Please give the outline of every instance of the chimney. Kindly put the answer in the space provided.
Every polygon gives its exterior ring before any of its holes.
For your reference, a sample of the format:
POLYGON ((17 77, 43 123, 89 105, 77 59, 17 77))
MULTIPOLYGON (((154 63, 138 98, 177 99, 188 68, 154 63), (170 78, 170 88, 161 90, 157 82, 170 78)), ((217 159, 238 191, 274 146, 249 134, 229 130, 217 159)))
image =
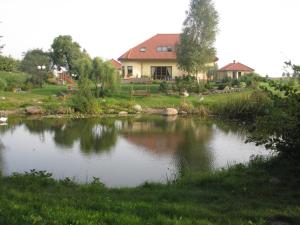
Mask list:
POLYGON ((236 62, 236 60, 234 60, 233 63, 234 65, 236 62))

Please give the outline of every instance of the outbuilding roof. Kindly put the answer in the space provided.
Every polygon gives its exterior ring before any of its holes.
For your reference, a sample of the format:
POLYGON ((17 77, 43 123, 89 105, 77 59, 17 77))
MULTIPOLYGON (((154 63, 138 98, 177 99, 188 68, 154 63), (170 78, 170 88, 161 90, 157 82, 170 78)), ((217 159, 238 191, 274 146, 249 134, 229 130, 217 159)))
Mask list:
POLYGON ((117 70, 120 70, 122 68, 122 64, 114 59, 111 59, 110 62, 117 70))
POLYGON ((218 70, 221 71, 237 71, 250 72, 254 72, 254 69, 251 68, 241 63, 237 62, 234 61, 233 63, 229 63, 229 64, 225 66, 218 70))

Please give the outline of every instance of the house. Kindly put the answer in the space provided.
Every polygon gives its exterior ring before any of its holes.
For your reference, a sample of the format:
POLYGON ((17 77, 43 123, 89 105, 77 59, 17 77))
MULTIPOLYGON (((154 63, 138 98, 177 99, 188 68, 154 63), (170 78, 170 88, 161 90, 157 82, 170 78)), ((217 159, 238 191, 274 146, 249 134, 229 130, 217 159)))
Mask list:
MULTIPOLYGON (((130 78, 135 78, 148 77, 152 79, 166 80, 173 79, 176 77, 185 76, 186 72, 179 69, 177 65, 177 61, 176 52, 175 48, 180 39, 180 34, 157 34, 144 42, 129 50, 117 59, 122 63, 122 74, 125 79, 130 78)), ((196 75, 197 79, 201 79, 206 80, 207 78, 206 73, 200 73, 196 75)))
POLYGON ((221 80, 227 77, 230 78, 237 79, 246 74, 248 74, 254 72, 255 70, 241 63, 234 61, 232 62, 234 63, 230 63, 227 65, 218 70, 217 77, 216 75, 215 80, 221 80))
POLYGON ((109 61, 111 64, 116 70, 119 75, 121 75, 122 69, 122 64, 116 60, 114 59, 112 59, 109 61))

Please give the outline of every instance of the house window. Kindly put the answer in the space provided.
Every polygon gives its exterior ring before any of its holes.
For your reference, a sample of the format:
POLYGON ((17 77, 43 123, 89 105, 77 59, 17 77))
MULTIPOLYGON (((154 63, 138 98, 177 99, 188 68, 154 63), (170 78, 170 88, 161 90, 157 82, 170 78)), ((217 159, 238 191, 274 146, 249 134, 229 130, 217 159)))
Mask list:
POLYGON ((172 52, 173 50, 173 48, 169 46, 160 46, 158 47, 157 48, 157 52, 172 52))
POLYGON ((133 67, 131 66, 127 66, 127 76, 132 76, 133 74, 133 67))
POLYGON ((167 47, 167 51, 170 52, 172 52, 172 47, 167 47))
POLYGON ((172 77, 172 67, 168 66, 157 67, 153 66, 151 68, 151 75, 153 79, 164 80, 170 80, 172 77))
POLYGON ((160 47, 157 47, 157 52, 162 52, 162 47, 158 46, 160 47))
POLYGON ((145 47, 141 47, 143 48, 140 48, 140 52, 146 52, 146 48, 145 47))

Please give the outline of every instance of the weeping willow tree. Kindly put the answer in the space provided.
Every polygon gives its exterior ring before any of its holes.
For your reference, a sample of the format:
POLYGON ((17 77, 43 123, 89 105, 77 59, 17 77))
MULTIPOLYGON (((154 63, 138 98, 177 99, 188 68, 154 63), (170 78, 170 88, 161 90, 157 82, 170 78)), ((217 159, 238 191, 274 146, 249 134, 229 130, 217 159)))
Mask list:
POLYGON ((183 24, 183 31, 180 37, 180 41, 176 48, 177 56, 177 62, 180 69, 187 72, 189 74, 198 74, 199 72, 206 71, 210 68, 208 65, 215 61, 216 55, 216 50, 214 46, 218 29, 218 14, 211 0, 191 0, 189 10, 187 13, 187 16, 183 24))
POLYGON ((91 74, 91 78, 94 82, 96 89, 97 96, 102 96, 109 91, 114 93, 117 89, 119 85, 120 80, 118 75, 115 69, 112 64, 108 61, 103 61, 101 58, 97 57, 93 59, 93 69, 91 74))

